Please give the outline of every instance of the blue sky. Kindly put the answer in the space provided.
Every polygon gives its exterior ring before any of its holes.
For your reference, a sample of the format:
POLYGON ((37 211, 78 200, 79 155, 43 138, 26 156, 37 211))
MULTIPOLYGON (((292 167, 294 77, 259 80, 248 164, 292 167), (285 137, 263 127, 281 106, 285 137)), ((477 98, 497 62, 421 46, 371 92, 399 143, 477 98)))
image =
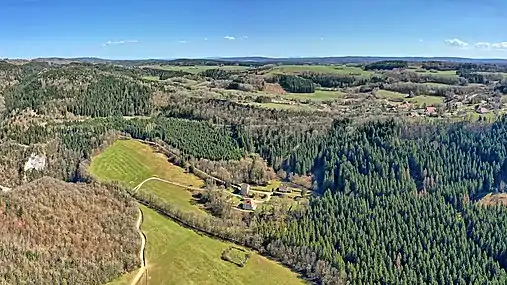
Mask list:
POLYGON ((0 57, 19 58, 47 57, 51 56, 68 57, 91 56, 119 59, 233 56, 271 56, 275 57, 364 55, 381 56, 446 56, 507 58, 507 1, 501 0, 320 0, 303 1, 298 0, 82 0, 0 0, 0 57))

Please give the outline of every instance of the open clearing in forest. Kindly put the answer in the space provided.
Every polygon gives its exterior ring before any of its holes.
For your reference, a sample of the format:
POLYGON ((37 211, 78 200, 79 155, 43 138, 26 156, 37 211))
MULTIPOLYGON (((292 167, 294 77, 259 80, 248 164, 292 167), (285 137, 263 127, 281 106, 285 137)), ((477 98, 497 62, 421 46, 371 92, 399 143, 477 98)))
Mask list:
POLYGON ((146 179, 154 176, 185 185, 195 187, 203 187, 204 181, 192 174, 186 172, 181 168, 169 162, 164 154, 155 152, 152 147, 148 145, 135 140, 118 140, 99 155, 93 158, 90 170, 91 174, 105 181, 117 181, 128 187, 133 188, 146 179))
POLYGON ((306 100, 317 101, 336 100, 345 97, 346 93, 338 91, 315 90, 315 93, 288 93, 280 96, 285 97, 295 100, 306 100))
MULTIPOLYGON (((295 273, 277 263, 252 252, 250 258, 245 267, 241 268, 230 262, 221 259, 221 254, 233 244, 216 240, 185 228, 146 207, 141 206, 144 216, 144 221, 142 227, 148 241, 146 250, 147 262, 147 277, 149 285, 184 284, 278 284, 305 284, 295 273)), ((123 278, 107 285, 129 284, 123 278)), ((137 285, 146 285, 146 275, 137 285)))
POLYGON ((491 194, 492 193, 488 194, 478 201, 478 204, 486 206, 492 206, 500 204, 507 206, 507 193, 491 194))
MULTIPOLYGON (((192 174, 186 172, 181 168, 167 161, 165 155, 156 152, 148 145, 135 140, 118 140, 99 155, 93 158, 90 170, 91 174, 103 181, 118 181, 123 185, 131 189, 138 185, 143 181, 154 176, 187 186, 199 188, 204 185, 204 181, 192 174)), ((194 205, 194 200, 190 192, 184 188, 159 181, 151 180, 142 185, 139 191, 154 195, 174 205, 177 205, 181 210, 198 212, 202 212, 198 207, 194 205)))
MULTIPOLYGON (((140 206, 144 216, 142 227, 147 239, 146 255, 147 265, 147 275, 142 278, 138 285, 192 284, 304 284, 297 274, 277 263, 252 252, 251 257, 244 268, 240 268, 236 265, 221 259, 222 252, 233 244, 212 239, 185 228, 144 206, 140 206)), ((154 152, 150 146, 134 140, 121 140, 116 142, 99 155, 93 158, 90 168, 91 174, 103 181, 117 181, 126 186, 133 188, 145 179, 156 175, 163 178, 190 186, 203 186, 203 181, 191 174, 186 173, 180 168, 168 162, 163 155, 154 152)), ((148 181, 142 186, 140 191, 145 191, 158 196, 170 203, 179 205, 189 210, 200 211, 196 206, 192 206, 189 200, 191 194, 183 188, 158 181, 148 181)), ((136 272, 132 272, 107 285, 126 285, 130 283, 136 272)))
POLYGON ((251 67, 245 66, 206 66, 202 65, 192 66, 158 66, 154 65, 156 66, 144 66, 150 68, 164 70, 177 71, 181 71, 196 74, 203 71, 211 69, 219 69, 229 71, 239 71, 248 69, 251 67))
POLYGON ((412 98, 407 98, 406 101, 416 104, 418 107, 422 108, 425 104, 428 106, 434 105, 443 104, 443 101, 444 97, 428 95, 419 95, 412 98))
POLYGON ((359 67, 342 65, 282 65, 272 69, 267 73, 272 74, 294 74, 303 72, 308 71, 319 73, 328 73, 342 75, 348 75, 363 76, 368 77, 376 73, 370 71, 366 71, 359 67))

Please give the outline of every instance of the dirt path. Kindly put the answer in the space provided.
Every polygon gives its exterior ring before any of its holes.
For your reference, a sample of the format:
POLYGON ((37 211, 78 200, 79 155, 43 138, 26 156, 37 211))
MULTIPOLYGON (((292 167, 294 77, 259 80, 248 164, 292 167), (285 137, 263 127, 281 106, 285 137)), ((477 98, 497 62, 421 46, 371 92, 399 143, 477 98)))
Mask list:
MULTIPOLYGON (((147 179, 146 179, 133 189, 134 193, 138 191, 146 182, 154 180, 167 183, 173 185, 190 190, 200 191, 204 191, 207 189, 203 188, 200 188, 188 186, 175 182, 170 181, 156 177, 152 177, 147 179)), ((253 199, 254 203, 261 204, 267 202, 271 199, 272 194, 268 192, 256 191, 252 191, 251 189, 251 192, 262 194, 266 194, 269 196, 264 200, 254 200, 253 199)), ((230 195, 235 196, 241 199, 245 198, 243 196, 239 194, 235 194, 224 190, 224 192, 230 195)))
POLYGON ((135 192, 136 192, 142 187, 144 183, 154 180, 163 182, 174 185, 180 187, 190 190, 200 191, 204 191, 207 189, 194 187, 184 185, 179 183, 170 181, 156 177, 152 177, 147 179, 146 179, 133 189, 134 191, 135 192))
POLYGON ((141 266, 136 275, 130 284, 131 285, 136 285, 146 271, 146 264, 144 252, 145 252, 146 242, 146 238, 144 234, 141 230, 140 228, 143 220, 143 214, 142 212, 138 207, 139 215, 138 219, 136 223, 136 227, 141 238, 141 246, 140 250, 139 255, 141 262, 141 266))

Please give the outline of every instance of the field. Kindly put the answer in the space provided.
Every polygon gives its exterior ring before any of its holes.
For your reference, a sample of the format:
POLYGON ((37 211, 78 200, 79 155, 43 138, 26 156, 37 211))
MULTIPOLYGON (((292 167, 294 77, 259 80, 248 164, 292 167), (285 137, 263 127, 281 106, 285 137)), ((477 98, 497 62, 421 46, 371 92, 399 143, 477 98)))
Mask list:
POLYGON ((402 93, 392 91, 384 90, 378 90, 376 94, 376 95, 378 98, 387 99, 403 99, 407 97, 407 95, 402 93))
MULTIPOLYGON (((119 140, 109 147, 101 154, 93 159, 91 164, 90 171, 94 176, 106 181, 117 181, 128 187, 133 188, 146 179, 154 176, 184 185, 194 187, 200 187, 204 185, 203 181, 193 174, 185 173, 183 169, 168 162, 164 155, 159 153, 155 153, 149 145, 133 140, 119 140)), ((181 210, 198 212, 202 212, 198 207, 194 206, 192 194, 184 188, 166 183, 161 181, 152 180, 147 182, 138 190, 157 196, 165 201, 178 206, 181 210)))
POLYGON ((138 191, 147 193, 156 196, 160 198, 166 202, 178 206, 181 210, 188 211, 197 212, 205 214, 205 212, 195 205, 194 199, 189 191, 180 187, 166 183, 161 181, 152 180, 145 183, 138 191))
POLYGON ((203 71, 210 69, 214 69, 231 70, 231 71, 238 70, 245 70, 250 68, 251 67, 243 66, 143 66, 156 69, 167 70, 182 71, 191 73, 196 74, 203 71))
POLYGON ((285 65, 279 66, 274 68, 267 73, 270 74, 293 74, 302 72, 307 71, 311 71, 321 73, 331 73, 336 74, 351 75, 370 76, 374 74, 374 73, 370 71, 366 71, 359 67, 348 66, 342 65, 285 65))
POLYGON ((433 105, 442 104, 443 102, 443 97, 427 95, 417 95, 419 96, 414 96, 416 97, 406 99, 406 101, 413 103, 421 107, 425 104, 428 106, 433 105))
POLYGON ((457 77, 456 70, 452 70, 438 71, 430 71, 423 69, 418 69, 417 72, 420 73, 425 73, 438 75, 443 76, 453 77, 457 77))
MULTIPOLYGON (((147 261, 147 276, 143 276, 137 285, 189 284, 305 284, 297 275, 284 267, 255 253, 250 252, 251 256, 245 267, 241 268, 230 262, 221 259, 222 253, 233 244, 212 239, 185 228, 144 206, 140 206, 144 216, 142 228, 148 240, 146 251, 147 261)), ((127 285, 135 273, 131 273, 106 285, 127 285)))
MULTIPOLYGON (((145 275, 137 285, 196 284, 303 284, 305 283, 294 273, 280 265, 253 252, 245 267, 241 268, 230 262, 221 259, 222 253, 233 244, 218 241, 185 228, 172 221, 167 219, 149 208, 141 206, 144 216, 144 220, 142 228, 148 240, 146 252, 148 265, 147 276, 148 284, 145 275)), ((114 285, 127 284, 130 275, 107 285, 114 285)))
POLYGON ((120 182, 125 186, 133 188, 146 179, 154 176, 182 184, 187 186, 200 187, 204 185, 204 181, 192 174, 187 173, 181 168, 168 162, 165 155, 155 152, 149 145, 133 140, 119 140, 109 147, 99 155, 93 158, 90 170, 91 174, 106 181, 116 181, 120 182))
POLYGON ((147 80, 154 81, 158 81, 160 80, 158 76, 143 76, 142 78, 147 80))
MULTIPOLYGON (((259 284, 303 284, 296 274, 280 265, 257 254, 253 253, 246 266, 241 268, 234 264, 221 259, 222 252, 232 245, 199 234, 183 227, 148 208, 141 206, 144 216, 142 229, 147 238, 147 247, 146 252, 148 268, 147 277, 150 285, 175 284, 259 284)), ((134 140, 119 140, 109 147, 101 154, 93 158, 90 168, 90 172, 101 180, 110 181, 116 180, 127 186, 133 187, 149 177, 156 176, 190 186, 203 186, 203 181, 193 175, 185 173, 182 169, 168 162, 161 154, 155 153, 150 146, 134 140)), ((197 207, 192 205, 190 193, 180 187, 157 181, 147 181, 139 191, 146 191, 187 210, 200 211, 197 207)), ((135 273, 130 273, 107 285, 128 285, 135 273)), ((146 285, 145 276, 138 285, 146 285)))
POLYGON ((304 100, 319 101, 334 100, 342 98, 345 96, 345 93, 337 91, 336 91, 315 90, 315 93, 289 93, 282 95, 282 97, 286 97, 295 100, 304 100))

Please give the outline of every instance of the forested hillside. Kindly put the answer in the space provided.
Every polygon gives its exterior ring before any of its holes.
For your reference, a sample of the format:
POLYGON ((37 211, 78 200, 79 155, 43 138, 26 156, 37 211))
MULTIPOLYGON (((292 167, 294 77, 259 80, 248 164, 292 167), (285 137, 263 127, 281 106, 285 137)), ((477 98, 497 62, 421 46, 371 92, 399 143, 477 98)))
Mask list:
POLYGON ((304 219, 289 219, 288 225, 268 234, 275 239, 280 239, 286 244, 310 247, 322 258, 332 263, 337 268, 346 272, 353 284, 427 284, 435 281, 439 284, 502 284, 506 282, 506 262, 505 223, 507 212, 504 207, 485 208, 475 205, 474 200, 482 192, 505 192, 507 150, 503 142, 507 139, 506 118, 490 126, 464 126, 459 124, 443 126, 427 126, 414 135, 414 127, 396 124, 392 121, 366 124, 357 128, 346 121, 336 121, 328 133, 314 136, 301 134, 296 140, 279 138, 278 143, 269 147, 257 146, 266 157, 276 157, 278 151, 291 149, 294 141, 299 145, 279 167, 302 174, 315 173, 315 187, 324 194, 323 198, 313 200, 304 219))
POLYGON ((140 243, 136 229, 137 209, 131 199, 117 189, 108 189, 98 185, 70 184, 46 177, 24 185, 6 193, 0 193, 0 257, 0 278, 4 284, 103 284, 135 268, 139 262, 135 257, 140 243))

